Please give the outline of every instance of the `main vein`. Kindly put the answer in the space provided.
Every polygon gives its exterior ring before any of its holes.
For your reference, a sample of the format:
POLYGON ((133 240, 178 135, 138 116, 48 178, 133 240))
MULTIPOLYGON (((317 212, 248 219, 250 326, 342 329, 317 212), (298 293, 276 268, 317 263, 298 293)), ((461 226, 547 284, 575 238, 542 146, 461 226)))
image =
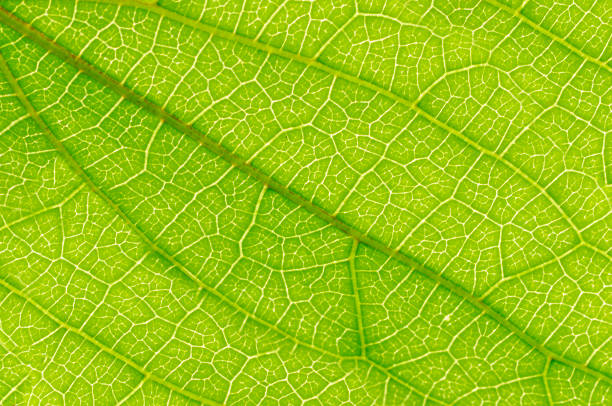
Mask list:
MULTIPOLYGON (((589 374, 612 385, 612 379, 607 374, 566 358, 551 351, 481 300, 475 297, 469 292, 401 252, 364 234, 336 217, 248 163, 244 159, 208 137, 192 126, 185 123, 144 97, 137 94, 97 68, 49 38, 44 34, 0 6, 0 21, 33 41, 37 44, 95 80, 111 89, 124 98, 148 111, 176 129, 202 144, 205 147, 242 171, 270 188, 358 241, 390 256, 412 268, 453 292, 484 312, 529 345, 546 356, 589 374)), ((164 256, 196 282, 201 283, 206 290, 219 297, 225 302, 235 308, 240 309, 236 304, 213 289, 205 285, 186 268, 154 242, 141 230, 90 179, 90 186, 109 204, 120 213, 125 221, 133 225, 137 233, 148 242, 153 250, 164 256)), ((313 348, 310 344, 306 343, 288 334, 269 322, 260 319, 246 310, 241 310, 254 319, 300 344, 313 348)), ((339 356, 319 348, 313 347, 318 351, 337 357, 339 356)), ((89 179, 80 166, 74 160, 77 170, 81 172, 89 179)), ((355 77, 338 72, 338 76, 345 75, 355 82, 355 77)), ((370 84, 370 88, 377 88, 376 85, 370 84)), ((393 94, 396 99, 400 97, 393 94)))

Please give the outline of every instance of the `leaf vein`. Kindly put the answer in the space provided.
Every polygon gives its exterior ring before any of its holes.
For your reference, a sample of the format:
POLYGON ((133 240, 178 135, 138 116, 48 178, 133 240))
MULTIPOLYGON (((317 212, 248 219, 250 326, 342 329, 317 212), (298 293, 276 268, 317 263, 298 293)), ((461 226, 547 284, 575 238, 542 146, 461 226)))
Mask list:
MULTIPOLYGON (((110 88, 126 99, 144 108, 173 127, 201 143, 205 147, 229 162, 236 167, 277 192, 360 242, 378 250, 413 268, 466 300, 481 310, 535 349, 553 359, 592 375, 599 379, 612 384, 612 379, 607 374, 566 358, 549 350, 488 305, 462 288, 399 251, 363 234, 272 178, 250 165, 241 158, 209 138, 191 126, 183 122, 148 100, 122 85, 81 58, 73 54, 34 28, 28 25, 0 6, 0 21, 38 44, 89 76, 110 88)), ((152 241, 131 221, 127 215, 90 180, 82 169, 74 161, 73 168, 84 176, 90 187, 118 212, 126 222, 132 225, 141 238, 156 252, 166 258, 184 273, 199 284, 210 293, 253 319, 299 344, 337 358, 348 359, 364 359, 360 357, 343 357, 303 342, 236 305, 229 299, 203 283, 173 257, 152 241)), ((345 76, 354 82, 363 83, 381 93, 390 93, 372 84, 334 70, 326 68, 339 76, 345 76)), ((393 98, 404 103, 409 102, 392 93, 393 98)), ((59 140, 58 149, 62 148, 69 155, 59 140)), ((378 364, 378 368, 386 369, 378 364)), ((455 132, 459 131, 449 128, 455 132)))

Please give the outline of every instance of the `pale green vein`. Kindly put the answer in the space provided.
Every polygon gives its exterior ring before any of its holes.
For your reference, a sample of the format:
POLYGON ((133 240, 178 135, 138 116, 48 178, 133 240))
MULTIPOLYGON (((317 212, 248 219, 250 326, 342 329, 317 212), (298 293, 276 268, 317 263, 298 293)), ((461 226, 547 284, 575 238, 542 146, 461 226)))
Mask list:
MULTIPOLYGON (((300 206, 359 241, 388 255, 413 268, 466 300, 483 311, 522 340, 544 355, 612 384, 612 379, 607 374, 566 358, 550 350, 493 309, 487 304, 475 297, 471 293, 431 270, 404 254, 362 233, 324 210, 259 170, 248 164, 243 159, 212 140, 202 133, 178 119, 147 99, 135 93, 81 58, 75 55, 34 28, 0 7, 0 21, 24 35, 45 49, 58 56, 77 69, 84 72, 92 78, 105 85, 123 97, 155 115, 179 131, 191 137, 236 167, 300 206)), ((189 276, 190 272, 156 244, 148 239, 145 233, 136 227, 137 233, 150 244, 152 249, 169 260, 189 276)), ((261 323, 295 341, 301 341, 261 319, 261 323)), ((234 303, 220 294, 216 293, 223 301, 236 308, 234 303)), ((105 199, 116 210, 122 213, 116 204, 107 197, 105 199)), ((90 184, 104 198, 104 193, 89 179, 90 184)), ((130 224, 134 224, 124 213, 122 218, 130 224)), ((259 320, 256 316, 244 310, 245 314, 251 315, 254 320, 259 320)), ((77 163, 75 169, 85 174, 77 163)), ((214 290, 209 287, 204 287, 214 295, 214 290)), ((320 352, 324 350, 306 345, 320 352)))
POLYGON ((143 386, 147 379, 143 379, 140 383, 133 388, 131 392, 126 395, 123 399, 122 399, 118 401, 116 406, 119 406, 130 400, 143 386))
POLYGON ((599 67, 612 73, 612 67, 600 60, 588 54, 576 47, 566 40, 560 37, 549 30, 539 25, 535 22, 524 15, 520 9, 514 9, 501 3, 496 0, 484 0, 485 2, 518 18, 523 22, 535 30, 567 48, 580 57, 599 66, 599 67))
POLYGON ((16 384, 1 398, 0 399, 0 404, 5 404, 5 403, 10 397, 12 395, 19 390, 21 386, 30 376, 27 374, 23 377, 22 377, 20 381, 16 384))
MULTIPOLYGON (((74 172, 81 177, 90 190, 100 197, 124 222, 130 226, 133 230, 150 249, 168 261, 202 289, 234 309, 263 326, 294 342, 298 345, 340 360, 360 360, 365 361, 380 371, 385 373, 388 377, 422 396, 438 403, 442 402, 422 392, 402 378, 396 375, 388 369, 363 356, 345 356, 339 355, 313 345, 289 334, 275 325, 264 320, 233 302, 233 301, 212 287, 205 284, 173 256, 148 237, 121 209, 108 195, 95 184, 66 148, 55 136, 33 107, 10 71, 3 58, 0 54, 0 68, 7 78, 13 89, 29 114, 36 122, 47 138, 55 147, 74 172)), ((134 97, 140 98, 134 94, 128 95, 120 94, 130 101, 134 97)), ((167 117, 172 119, 167 123, 181 122, 171 117, 167 117)), ((0 7, 0 22, 4 16, 0 7)), ((88 72, 89 64, 83 71, 88 72)), ((227 160, 235 165, 237 164, 229 160, 227 160)), ((203 139, 197 140, 203 143, 203 139)))
POLYGON ((28 220, 62 207, 71 200, 84 188, 85 188, 85 184, 81 184, 72 191, 61 201, 53 205, 46 207, 40 209, 23 216, 14 220, 7 222, 0 227, 0 231, 5 229, 9 229, 14 226, 28 220))
POLYGON ((355 266, 355 258, 357 249, 359 245, 359 240, 353 238, 353 243, 351 248, 349 260, 349 265, 351 276, 352 286, 356 310, 356 315, 358 326, 360 345, 360 353, 362 356, 366 356, 366 346, 364 334, 363 321, 362 309, 360 301, 360 296, 357 284, 357 278, 355 266))
POLYGON ((585 246, 584 244, 580 243, 574 246, 558 257, 556 257, 527 269, 518 273, 502 278, 495 283, 490 286, 479 298, 481 300, 485 300, 489 296, 495 291, 501 288, 502 285, 516 279, 519 279, 527 275, 543 269, 552 264, 557 262, 561 267, 561 260, 569 256, 580 248, 585 246))
POLYGON ((552 359, 549 357, 547 359, 544 371, 542 377, 547 397, 547 401, 550 406, 553 406, 554 404, 551 393, 548 381, 548 375, 552 359))

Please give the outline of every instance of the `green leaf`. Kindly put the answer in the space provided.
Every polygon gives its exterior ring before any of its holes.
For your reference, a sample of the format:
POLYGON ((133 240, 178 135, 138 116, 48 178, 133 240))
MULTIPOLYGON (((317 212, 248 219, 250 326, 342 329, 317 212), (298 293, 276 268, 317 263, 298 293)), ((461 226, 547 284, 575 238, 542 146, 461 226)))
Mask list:
POLYGON ((302 0, 19 1, 0 0, 0 404, 64 405, 303 404, 472 405, 608 405, 612 403, 612 15, 609 1, 427 0, 302 0))

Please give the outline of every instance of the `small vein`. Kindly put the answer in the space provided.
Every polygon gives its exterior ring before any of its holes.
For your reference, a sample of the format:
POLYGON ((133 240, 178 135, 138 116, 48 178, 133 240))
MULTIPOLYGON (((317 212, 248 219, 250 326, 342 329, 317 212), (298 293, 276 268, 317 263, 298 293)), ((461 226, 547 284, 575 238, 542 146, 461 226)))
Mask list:
POLYGON ((555 404, 553 400, 548 381, 548 374, 550 369, 550 365, 552 360, 550 357, 548 357, 546 363, 544 371, 542 375, 542 377, 545 388, 547 399, 548 405, 552 406, 555 404))
POLYGON ((359 240, 353 238, 353 243, 351 248, 349 260, 349 265, 351 277, 353 293, 354 296, 356 316, 357 320, 360 344, 360 354, 365 357, 366 355, 366 351, 365 334, 363 324, 363 318, 362 309, 360 301, 360 297, 357 282, 357 278, 355 266, 355 260, 356 254, 359 244, 359 240))

